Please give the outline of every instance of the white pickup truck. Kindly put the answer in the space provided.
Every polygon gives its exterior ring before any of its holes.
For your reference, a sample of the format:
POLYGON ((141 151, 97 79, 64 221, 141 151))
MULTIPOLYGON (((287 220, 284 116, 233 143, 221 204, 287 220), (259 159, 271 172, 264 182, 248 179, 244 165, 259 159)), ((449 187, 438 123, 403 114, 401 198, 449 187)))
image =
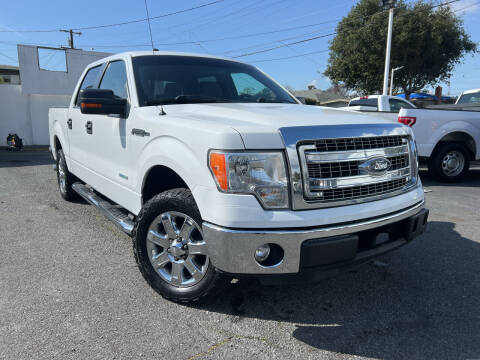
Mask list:
POLYGON ((351 99, 347 107, 339 108, 343 110, 364 112, 368 112, 373 116, 379 116, 390 120, 393 122, 397 121, 399 111, 403 108, 410 109, 416 108, 416 106, 409 101, 399 97, 386 95, 368 95, 351 99))
POLYGON ((205 299, 233 276, 255 276, 267 283, 313 280, 344 267, 359 264, 409 242, 425 230, 428 214, 418 173, 415 143, 410 127, 361 114, 301 105, 288 91, 255 67, 228 59, 190 54, 159 52, 133 52, 115 55, 93 63, 86 68, 77 85, 68 108, 51 108, 49 114, 51 150, 55 159, 60 195, 68 201, 79 194, 132 237, 136 261, 146 281, 165 298, 184 303, 205 299))
POLYGON ((418 148, 418 157, 427 160, 429 172, 436 180, 447 182, 453 182, 462 180, 468 172, 471 161, 480 160, 480 110, 471 109, 468 105, 460 109, 460 104, 429 107, 425 109, 403 109, 399 112, 398 121, 413 128, 418 148))

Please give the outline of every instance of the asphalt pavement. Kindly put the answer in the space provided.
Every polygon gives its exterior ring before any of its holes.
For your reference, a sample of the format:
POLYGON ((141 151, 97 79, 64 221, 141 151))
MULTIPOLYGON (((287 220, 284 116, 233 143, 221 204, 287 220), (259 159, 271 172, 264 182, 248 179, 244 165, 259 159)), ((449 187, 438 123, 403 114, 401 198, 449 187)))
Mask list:
POLYGON ((476 167, 465 182, 458 184, 440 184, 433 181, 422 171, 430 215, 428 231, 412 243, 380 258, 374 263, 315 284, 267 287, 250 280, 241 280, 231 285, 208 306, 196 307, 178 305, 163 299, 146 284, 137 268, 133 255, 131 239, 122 233, 93 207, 81 201, 71 203, 61 200, 48 153, 40 151, 14 153, 0 151, 0 359, 9 359, 342 359, 361 358, 396 359, 480 359, 480 167, 476 167))

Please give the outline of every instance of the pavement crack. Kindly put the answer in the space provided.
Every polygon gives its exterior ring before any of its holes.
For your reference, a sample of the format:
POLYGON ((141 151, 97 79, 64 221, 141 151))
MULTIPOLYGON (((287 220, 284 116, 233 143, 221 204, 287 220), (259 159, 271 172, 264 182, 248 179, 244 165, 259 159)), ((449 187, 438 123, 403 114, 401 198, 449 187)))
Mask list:
POLYGON ((267 343, 266 339, 259 337, 251 336, 235 335, 231 335, 233 336, 229 336, 218 342, 209 347, 206 351, 198 353, 188 358, 187 360, 192 360, 209 355, 210 353, 223 346, 235 339, 243 339, 259 341, 266 343, 267 343))
POLYGON ((196 359, 201 357, 206 356, 210 353, 214 351, 218 348, 230 342, 234 337, 235 336, 230 336, 214 344, 208 348, 205 352, 201 352, 194 355, 188 358, 188 360, 191 360, 196 359))

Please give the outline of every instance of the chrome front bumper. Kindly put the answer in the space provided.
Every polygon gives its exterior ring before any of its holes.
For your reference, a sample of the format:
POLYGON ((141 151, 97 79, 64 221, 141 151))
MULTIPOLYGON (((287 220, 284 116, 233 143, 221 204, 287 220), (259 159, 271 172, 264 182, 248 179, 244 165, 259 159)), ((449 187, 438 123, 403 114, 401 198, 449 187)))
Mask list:
MULTIPOLYGON (((278 230, 270 229, 251 230, 243 229, 229 229, 205 222, 203 224, 203 234, 209 250, 210 260, 215 267, 221 271, 234 274, 252 274, 256 275, 269 274, 289 274, 298 273, 301 269, 302 245, 310 240, 321 246, 331 244, 335 246, 326 246, 324 254, 333 251, 335 259, 341 262, 348 260, 355 261, 355 257, 363 258, 357 254, 358 244, 351 238, 358 238, 353 235, 360 233, 363 237, 366 231, 390 226, 416 216, 422 212, 426 212, 422 219, 427 219, 428 211, 424 210, 424 200, 406 209, 383 216, 360 221, 315 228, 278 230), (266 267, 259 264, 254 257, 255 250, 260 246, 267 243, 276 244, 283 248, 284 254, 283 260, 275 266, 266 267), (351 235, 349 245, 344 235, 351 235)), ((419 229, 415 223, 415 228, 408 233, 402 233, 393 239, 364 252, 376 255, 382 254, 407 242, 423 232, 425 224, 421 224, 419 229)), ((407 224, 400 223, 403 229, 407 224)))

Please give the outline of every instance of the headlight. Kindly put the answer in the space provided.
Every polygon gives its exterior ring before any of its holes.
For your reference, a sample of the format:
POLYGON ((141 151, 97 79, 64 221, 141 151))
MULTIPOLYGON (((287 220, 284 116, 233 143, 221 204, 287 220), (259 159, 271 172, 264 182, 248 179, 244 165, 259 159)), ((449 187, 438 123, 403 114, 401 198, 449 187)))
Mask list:
POLYGON ((254 194, 259 200, 265 208, 287 208, 289 203, 288 198, 288 182, 286 174, 284 155, 280 152, 234 152, 212 151, 209 154, 209 165, 219 190, 224 192, 231 193, 254 194))

